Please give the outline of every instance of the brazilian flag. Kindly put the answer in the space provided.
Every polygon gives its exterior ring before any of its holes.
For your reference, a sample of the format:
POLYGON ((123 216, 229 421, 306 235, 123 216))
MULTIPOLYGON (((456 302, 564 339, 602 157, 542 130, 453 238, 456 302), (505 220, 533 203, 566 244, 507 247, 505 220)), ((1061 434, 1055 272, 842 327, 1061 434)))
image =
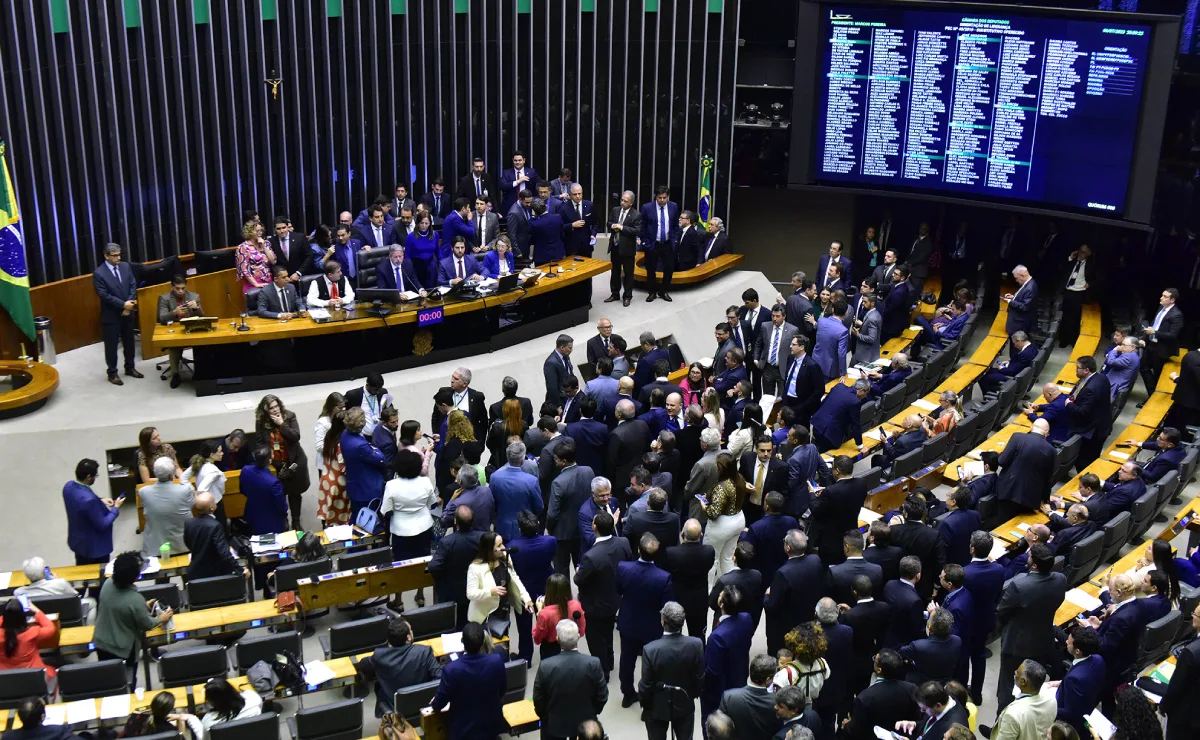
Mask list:
POLYGON ((15 192, 8 169, 5 143, 0 140, 0 306, 7 310, 13 321, 31 341, 36 337, 22 234, 20 229, 18 208, 15 192))
POLYGON ((699 195, 699 201, 697 211, 701 225, 707 228, 707 223, 709 219, 711 203, 712 171, 715 159, 706 154, 701 161, 701 171, 699 195))

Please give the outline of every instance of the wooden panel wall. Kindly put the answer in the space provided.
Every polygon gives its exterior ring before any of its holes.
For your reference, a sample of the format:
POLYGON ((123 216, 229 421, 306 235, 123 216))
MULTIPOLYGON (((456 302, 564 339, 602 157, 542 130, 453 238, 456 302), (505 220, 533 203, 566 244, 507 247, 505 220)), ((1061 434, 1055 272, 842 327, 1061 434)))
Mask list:
MULTIPOLYGON (((201 306, 206 316, 215 316, 227 319, 238 317, 245 309, 245 299, 235 269, 188 277, 188 289, 199 294, 201 306)), ((163 356, 167 353, 158 348, 153 341, 153 334, 157 321, 157 303, 160 296, 170 291, 170 284, 160 284, 139 289, 137 294, 139 310, 138 318, 141 337, 142 359, 148 359, 163 356)))

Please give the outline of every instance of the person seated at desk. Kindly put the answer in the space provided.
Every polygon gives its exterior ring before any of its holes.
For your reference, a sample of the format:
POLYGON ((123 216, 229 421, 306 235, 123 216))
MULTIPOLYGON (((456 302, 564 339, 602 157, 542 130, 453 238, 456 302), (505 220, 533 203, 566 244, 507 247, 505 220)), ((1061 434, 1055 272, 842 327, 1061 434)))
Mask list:
POLYGON ((440 712, 447 704, 451 705, 448 713, 449 737, 453 740, 466 740, 475 738, 494 737, 504 731, 507 726, 503 716, 503 697, 507 689, 507 681, 504 658, 499 654, 484 652, 485 628, 476 622, 469 622, 463 627, 462 636, 464 650, 459 659, 446 665, 443 670, 439 687, 429 707, 421 712, 440 712))
POLYGON ((25 560, 22 567, 22 571, 30 584, 14 589, 14 594, 24 596, 36 601, 40 598, 49 598, 79 595, 71 583, 65 579, 55 577, 41 557, 35 556, 25 560))
MULTIPOLYGON (((186 275, 176 275, 172 278, 170 291, 159 296, 157 308, 157 319, 159 324, 167 325, 185 318, 203 316, 199 294, 187 290, 186 275)), ((183 348, 174 347, 168 349, 169 363, 168 373, 171 377, 170 388, 177 388, 181 382, 179 369, 183 348)))
MULTIPOLYGON (((260 716, 263 711, 263 700, 251 687, 239 691, 233 687, 231 683, 221 677, 208 680, 204 688, 205 702, 210 707, 201 720, 203 737, 207 737, 209 730, 215 725, 260 716)), ((193 730, 194 739, 200 737, 193 730)))
POLYGON ((1048 515, 1048 525, 1053 533, 1052 541, 1056 556, 1062 556, 1069 560, 1071 551, 1081 540, 1099 529, 1098 525, 1088 520, 1090 516, 1089 509, 1081 503, 1072 504, 1066 511, 1065 517, 1055 512, 1048 502, 1042 506, 1042 511, 1048 515))
POLYGON ((872 456, 871 466, 889 469, 894 461, 901 456, 921 447, 927 439, 926 433, 922 426, 922 417, 917 414, 910 414, 903 419, 901 424, 903 432, 884 438, 882 452, 872 456))
POLYGON ((1148 485, 1158 483, 1170 470, 1178 470, 1185 454, 1180 445, 1182 435, 1178 429, 1169 426, 1162 429, 1155 440, 1140 443, 1133 439, 1125 439, 1125 444, 1133 447, 1137 450, 1150 450, 1158 452, 1155 456, 1145 463, 1142 476, 1148 485))
POLYGON ((932 438, 940 433, 952 431, 956 425, 963 417, 960 398, 954 390, 944 390, 939 397, 939 408, 925 418, 921 423, 928 438, 932 438))
POLYGON ((965 302, 956 298, 948 307, 950 320, 946 322, 935 325, 923 316, 917 316, 915 322, 922 328, 922 332, 913 340, 914 353, 927 342, 931 342, 935 350, 942 350, 945 344, 958 339, 962 332, 968 317, 965 302))
POLYGON ((513 255, 511 242, 507 236, 499 236, 494 243, 494 249, 488 252, 484 257, 482 271, 485 277, 497 279, 515 272, 515 260, 513 255))
MULTIPOLYGON (((1118 471, 1100 485, 1098 493, 1082 502, 1088 506, 1092 521, 1105 523, 1123 511, 1128 511, 1134 502, 1146 493, 1146 483, 1142 476, 1142 467, 1136 463, 1130 461, 1122 464, 1118 471)), ((1083 494, 1081 478, 1080 496, 1083 494)))
POLYGON ((257 308, 257 315, 262 318, 287 320, 299 316, 307 316, 307 312, 294 284, 290 280, 286 267, 278 265, 273 268, 274 283, 270 286, 263 288, 259 291, 257 308))
POLYGON ((1056 383, 1047 383, 1043 388, 1042 394, 1047 403, 1034 405, 1030 402, 1024 403, 1023 412, 1031 422, 1040 418, 1048 423, 1050 431, 1046 439, 1052 443, 1060 443, 1065 442, 1069 435, 1070 421, 1066 405, 1068 397, 1056 383))
POLYGON ((1037 347, 1030 341, 1027 334, 1023 331, 1017 331, 1011 335, 1009 345, 1009 359, 997 363, 982 376, 979 382, 979 387, 982 393, 995 393, 1005 381, 1014 377, 1022 370, 1032 365, 1038 353, 1037 347))
POLYGON ((889 367, 883 370, 871 370, 866 373, 866 377, 871 383, 869 399, 877 399, 882 397, 885 393, 901 384, 913 372, 909 365, 907 353, 900 352, 893 355, 889 367))
POLYGON ((395 290, 399 292, 414 292, 426 298, 426 291, 419 277, 415 266, 412 261, 405 258, 405 244, 394 244, 389 247, 389 263, 381 264, 375 268, 376 282, 376 288, 384 290, 395 290))
POLYGON ((995 492, 995 488, 999 466, 999 453, 992 451, 985 451, 980 453, 980 461, 982 462, 984 471, 982 475, 976 475, 966 471, 961 481, 971 491, 971 499, 970 508, 975 509, 980 499, 995 492))
POLYGON ((323 270, 323 276, 311 282, 306 297, 308 306, 313 307, 340 308, 354 303, 354 290, 348 279, 344 276, 341 266, 337 261, 332 260, 325 263, 323 270))
POLYGON ((0 651, 0 670, 10 670, 40 668, 45 671, 47 680, 54 679, 56 669, 43 663, 37 643, 53 637, 58 629, 36 604, 31 604, 33 623, 31 624, 19 599, 13 597, 4 604, 2 624, 5 643, 0 651))
POLYGON ((384 713, 394 711, 394 697, 397 690, 429 681, 440 679, 443 669, 430 646, 414 644, 412 628, 402 616, 391 620, 388 625, 388 646, 375 649, 371 656, 358 662, 356 669, 366 680, 373 680, 376 698, 375 717, 381 717, 384 713))
POLYGON ((67 725, 48 725, 44 724, 46 718, 44 700, 38 696, 22 699, 16 709, 16 717, 21 721, 21 727, 6 731, 3 736, 5 740, 76 740, 79 736, 75 735, 67 725))
POLYGON ((484 278, 484 271, 475 256, 466 254, 467 244, 463 237, 459 236, 454 238, 452 246, 452 255, 440 261, 437 274, 437 285, 442 286, 453 286, 465 281, 469 283, 475 283, 484 278))

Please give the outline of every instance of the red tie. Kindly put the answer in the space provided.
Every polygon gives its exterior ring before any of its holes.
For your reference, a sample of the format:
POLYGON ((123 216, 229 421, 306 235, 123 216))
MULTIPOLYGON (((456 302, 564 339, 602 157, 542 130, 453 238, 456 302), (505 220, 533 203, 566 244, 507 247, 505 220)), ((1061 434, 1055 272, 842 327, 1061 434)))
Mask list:
POLYGON ((464 276, 463 271, 463 263, 461 259, 456 260, 457 266, 457 277, 462 280, 464 276))
POLYGON ((339 293, 337 283, 330 282, 330 299, 335 300, 339 299, 339 293))

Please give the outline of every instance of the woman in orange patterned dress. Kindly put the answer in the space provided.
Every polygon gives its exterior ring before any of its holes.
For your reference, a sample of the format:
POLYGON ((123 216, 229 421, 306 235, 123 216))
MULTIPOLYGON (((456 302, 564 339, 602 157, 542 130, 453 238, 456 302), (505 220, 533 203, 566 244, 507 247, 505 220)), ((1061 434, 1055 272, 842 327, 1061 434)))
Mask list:
POLYGON ((317 515, 323 526, 350 523, 350 504, 346 490, 345 470, 340 448, 340 438, 345 429, 344 418, 344 410, 339 409, 334 412, 331 418, 331 426, 325 437, 322 453, 324 468, 319 480, 319 495, 317 515))

